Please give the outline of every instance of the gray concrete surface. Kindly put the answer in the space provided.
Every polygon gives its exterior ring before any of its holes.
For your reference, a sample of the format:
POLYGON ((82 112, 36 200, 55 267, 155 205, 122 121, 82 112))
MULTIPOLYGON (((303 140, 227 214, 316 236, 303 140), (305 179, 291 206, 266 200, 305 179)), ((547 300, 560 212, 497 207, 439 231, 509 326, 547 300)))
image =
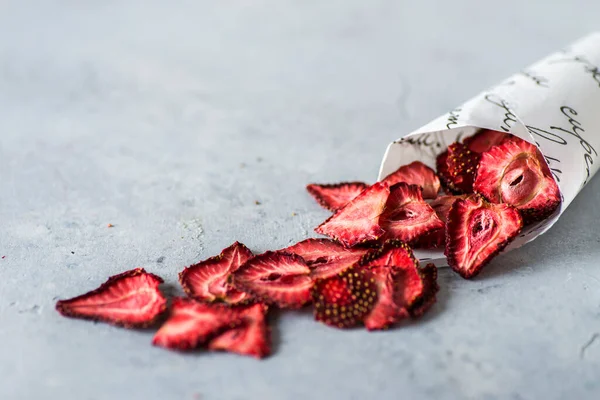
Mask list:
POLYGON ((177 271, 216 252, 238 239, 257 252, 278 248, 312 235, 312 228, 327 216, 304 192, 304 185, 311 181, 374 180, 387 142, 449 110, 482 89, 598 27, 600 3, 589 1, 368 1, 235 1, 171 2, 5 1, 0 4, 0 257, 0 399, 190 399, 600 399, 600 207, 600 178, 593 180, 549 233, 523 248, 496 259, 478 279, 466 282, 447 269, 440 272, 440 301, 424 320, 382 333, 341 332, 313 322, 308 312, 285 313, 274 320, 275 353, 264 361, 223 354, 176 354, 150 346, 152 331, 139 332, 60 317, 54 310, 55 299, 73 296, 97 286, 111 275, 140 265, 163 276, 175 293, 177 271))

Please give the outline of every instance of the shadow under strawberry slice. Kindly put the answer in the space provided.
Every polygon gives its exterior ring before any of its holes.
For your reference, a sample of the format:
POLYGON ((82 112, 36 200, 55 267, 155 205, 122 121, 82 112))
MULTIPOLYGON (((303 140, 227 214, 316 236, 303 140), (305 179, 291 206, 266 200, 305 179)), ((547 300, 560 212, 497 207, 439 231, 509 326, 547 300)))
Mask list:
POLYGON ((484 265, 488 262, 514 239, 522 229, 523 221, 518 211, 514 208, 506 204, 494 204, 486 201, 480 196, 475 195, 455 201, 448 214, 448 219, 446 225, 446 243, 445 252, 450 266, 464 278, 470 278, 478 274, 484 265))
POLYGON ((220 350, 254 357, 259 359, 268 356, 271 352, 271 345, 270 330, 267 324, 266 315, 268 308, 265 304, 258 303, 249 306, 235 307, 235 312, 243 321, 241 325, 230 329, 210 340, 208 347, 211 350, 220 350))
POLYGON ((215 301, 221 301, 230 304, 239 304, 250 300, 251 296, 246 293, 237 290, 227 283, 228 276, 236 270, 253 256, 252 252, 245 246, 238 242, 236 242, 222 251, 220 255, 205 260, 184 269, 179 275, 179 281, 187 295, 198 300, 206 301, 210 302, 215 301))
POLYGON ((388 184, 384 182, 378 182, 368 188, 315 229, 316 232, 330 237, 340 242, 347 247, 352 247, 358 244, 379 239, 385 233, 379 224, 379 218, 385 206, 386 201, 390 193, 388 184))
POLYGON ((434 170, 419 161, 415 161, 411 163, 400 167, 394 172, 385 177, 383 181, 388 183, 391 186, 401 182, 408 184, 414 184, 420 186, 422 190, 423 197, 427 199, 435 199, 440 189, 440 181, 434 170))
POLYGON ((404 183, 400 183, 393 186, 390 190, 390 194, 383 212, 379 220, 381 227, 386 231, 381 240, 396 239, 411 243, 415 242, 422 236, 436 229, 443 228, 444 224, 440 220, 431 206, 423 200, 420 187, 415 185, 409 185, 404 183))
POLYGON ((273 304, 281 308, 299 308, 310 301, 310 291, 314 283, 310 275, 310 269, 302 257, 289 253, 268 251, 249 260, 230 276, 230 282, 236 289, 250 294, 254 297, 269 304, 273 304))
POLYGON ((544 219, 551 215, 560 205, 560 191, 539 149, 534 145, 517 137, 513 137, 494 147, 482 155, 474 185, 475 191, 494 203, 505 203, 516 207, 522 214, 526 224, 544 219))
POLYGON ((328 239, 307 239, 279 251, 296 254, 304 259, 311 270, 311 277, 314 279, 326 278, 338 274, 353 265, 363 256, 367 253, 368 249, 358 248, 347 248, 338 243, 328 239))
POLYGON ((145 327, 151 325, 166 308, 166 300, 157 287, 163 282, 162 278, 147 272, 142 268, 137 268, 111 277, 97 289, 71 299, 58 301, 56 305, 57 311, 64 316, 75 318, 88 319, 105 322, 126 327, 145 327))
POLYGON ((346 205, 368 187, 369 185, 363 182, 353 181, 355 182, 343 182, 335 184, 309 184, 306 188, 310 195, 324 208, 334 212, 346 205))
POLYGON ((212 304, 202 303, 192 299, 180 298, 174 298, 171 305, 170 316, 157 332, 151 344, 171 349, 182 350, 192 349, 204 344, 211 338, 227 330, 241 326, 245 322, 235 309, 222 304, 212 304))
POLYGON ((372 309, 377 298, 376 285, 373 279, 359 268, 352 267, 336 275, 325 279, 320 279, 315 282, 312 292, 314 307, 314 315, 316 320, 337 328, 349 328, 362 324, 364 318, 372 309))

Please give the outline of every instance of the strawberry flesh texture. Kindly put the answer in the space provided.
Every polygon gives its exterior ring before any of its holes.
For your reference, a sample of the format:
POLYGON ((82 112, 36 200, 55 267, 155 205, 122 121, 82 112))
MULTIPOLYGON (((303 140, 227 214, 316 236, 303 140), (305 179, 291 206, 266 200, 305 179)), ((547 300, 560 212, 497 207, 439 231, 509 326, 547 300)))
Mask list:
POLYGON ((138 268, 111 277, 97 289, 71 299, 57 301, 56 310, 64 316, 78 318, 96 320, 127 327, 143 327, 151 325, 166 308, 166 300, 157 287, 164 281, 160 277, 147 272, 142 268, 138 268))
POLYGON ((236 270, 253 256, 252 252, 245 246, 238 242, 236 242, 229 247, 223 250, 220 255, 208 259, 184 269, 179 275, 179 280, 183 288, 187 295, 198 300, 211 302, 214 301, 221 301, 230 304, 237 304, 245 302, 249 300, 251 296, 246 293, 237 290, 227 283, 228 276, 236 270))
POLYGON ((468 137, 463 140, 463 144, 467 146, 470 151, 481 154, 487 151, 492 148, 492 147, 501 143, 506 139, 512 137, 508 133, 485 129, 487 130, 482 130, 472 136, 468 137))
POLYGON ((403 183, 398 183, 391 188, 390 194, 384 211, 380 218, 380 223, 385 231, 384 239, 396 239, 404 241, 408 243, 416 242, 423 235, 437 229, 443 228, 444 224, 440 220, 431 206, 423 200, 420 187, 415 185, 410 185, 403 183))
POLYGON ((427 199, 435 199, 440 189, 440 181, 434 170, 419 161, 415 161, 409 164, 401 166, 394 172, 385 177, 383 180, 391 186, 401 182, 418 185, 423 189, 423 197, 427 199))
POLYGON ((526 224, 547 218, 560 206, 560 192, 541 153, 536 146, 517 137, 513 137, 499 145, 493 147, 482 156, 474 187, 475 191, 481 194, 489 201, 496 203, 505 203, 516 207, 522 214, 526 224))
POLYGON ((346 205, 368 187, 368 184, 361 182, 344 182, 336 184, 309 184, 306 188, 312 197, 323 207, 334 212, 346 205))
POLYGON ((212 304, 202 303, 192 299, 180 298, 175 298, 172 303, 170 316, 153 337, 153 345, 173 349, 183 350, 192 349, 204 344, 211 338, 225 331, 242 325, 244 321, 234 309, 221 304, 212 304))
POLYGON ((266 303, 276 305, 282 308, 299 308, 310 301, 310 291, 314 283, 310 276, 311 270, 302 258, 294 254, 268 251, 251 259, 231 275, 230 279, 233 286, 240 290, 248 293, 266 303))
POLYGON ((254 357, 259 359, 268 356, 271 351, 271 346, 270 331, 266 321, 266 313, 269 307, 260 303, 244 307, 237 307, 234 309, 238 316, 244 322, 238 327, 230 329, 209 341, 208 348, 212 350, 221 350, 254 357))
POLYGON ((347 247, 351 247, 361 243, 378 240, 385 233, 379 224, 379 218, 384 208, 390 192, 388 184, 384 182, 378 182, 367 189, 315 229, 316 232, 330 237, 340 242, 347 247))
POLYGON ((436 274, 436 268, 432 265, 420 270, 418 261, 414 256, 409 246, 404 242, 392 240, 385 243, 380 249, 374 250, 363 258, 360 263, 361 267, 375 280, 377 287, 377 301, 374 307, 364 321, 365 325, 369 330, 384 329, 397 322, 409 316, 417 316, 422 314, 434 303, 437 290, 436 275, 431 275, 431 267, 436 274))
POLYGON ((303 258, 311 270, 311 278, 316 279, 328 278, 335 275, 354 265, 362 257, 367 253, 368 249, 356 248, 347 248, 333 241, 326 239, 307 239, 294 245, 281 250, 281 251, 295 254, 303 258))
POLYGON ((353 267, 334 276, 316 281, 312 293, 315 319, 333 327, 342 328, 350 328, 361 324, 365 316, 369 314, 376 301, 376 285, 373 278, 360 269, 353 267))
POLYGON ((523 225, 522 219, 518 211, 509 205, 489 203, 479 196, 471 196, 467 198, 456 200, 449 211, 446 227, 446 245, 445 252, 450 266, 464 278, 470 278, 476 275, 481 269, 487 263, 518 235, 523 225))
POLYGON ((445 244, 445 224, 447 220, 447 215, 453 203, 458 199, 465 198, 467 195, 445 195, 437 198, 429 203, 436 213, 437 217, 443 222, 444 226, 433 230, 420 237, 418 242, 413 245, 418 248, 424 248, 428 249, 444 247, 445 244))

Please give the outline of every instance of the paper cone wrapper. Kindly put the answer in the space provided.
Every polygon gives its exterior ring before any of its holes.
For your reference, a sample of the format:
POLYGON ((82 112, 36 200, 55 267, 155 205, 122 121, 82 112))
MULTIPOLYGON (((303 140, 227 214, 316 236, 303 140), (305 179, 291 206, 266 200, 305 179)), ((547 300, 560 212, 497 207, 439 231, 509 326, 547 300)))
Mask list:
MULTIPOLYGON (((595 33, 576 42, 564 50, 554 53, 488 90, 481 93, 455 109, 389 145, 382 161, 379 176, 380 180, 402 165, 418 160, 435 169, 436 156, 446 149, 448 145, 481 129, 489 129, 508 132, 536 145, 544 156, 561 191, 562 201, 560 209, 551 217, 544 221, 525 227, 521 233, 504 251, 515 249, 533 240, 548 230, 559 218, 575 197, 592 178, 600 165, 598 158, 600 146, 600 33, 595 33)), ((442 251, 419 250, 414 253, 422 260, 432 260, 439 266, 447 265, 442 251)))

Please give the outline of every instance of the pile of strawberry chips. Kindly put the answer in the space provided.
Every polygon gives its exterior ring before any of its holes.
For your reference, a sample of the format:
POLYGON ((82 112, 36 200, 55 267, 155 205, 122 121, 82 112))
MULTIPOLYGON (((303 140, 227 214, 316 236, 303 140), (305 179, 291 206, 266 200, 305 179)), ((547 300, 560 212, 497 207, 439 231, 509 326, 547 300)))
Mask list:
POLYGON ((561 199, 559 190, 542 155, 536 146, 509 134, 484 129, 472 136, 451 145, 437 157, 436 171, 418 161, 403 166, 377 183, 347 182, 336 184, 309 184, 307 189, 320 205, 334 213, 315 230, 331 239, 307 239, 286 248, 255 255, 243 244, 236 242, 216 256, 187 267, 179 273, 179 280, 187 296, 167 300, 160 290, 161 278, 140 268, 111 277, 97 289, 72 299, 59 301, 55 307, 64 316, 96 320, 131 328, 153 326, 163 321, 153 340, 154 345, 177 350, 187 350, 202 347, 209 350, 230 352, 262 358, 271 353, 271 342, 267 314, 274 309, 297 309, 311 306, 317 321, 341 329, 362 326, 369 330, 387 329, 405 319, 421 317, 435 303, 438 290, 436 267, 432 264, 422 266, 413 254, 413 248, 443 248, 449 265, 464 278, 472 278, 519 234, 523 226, 548 218, 558 209, 561 199))

